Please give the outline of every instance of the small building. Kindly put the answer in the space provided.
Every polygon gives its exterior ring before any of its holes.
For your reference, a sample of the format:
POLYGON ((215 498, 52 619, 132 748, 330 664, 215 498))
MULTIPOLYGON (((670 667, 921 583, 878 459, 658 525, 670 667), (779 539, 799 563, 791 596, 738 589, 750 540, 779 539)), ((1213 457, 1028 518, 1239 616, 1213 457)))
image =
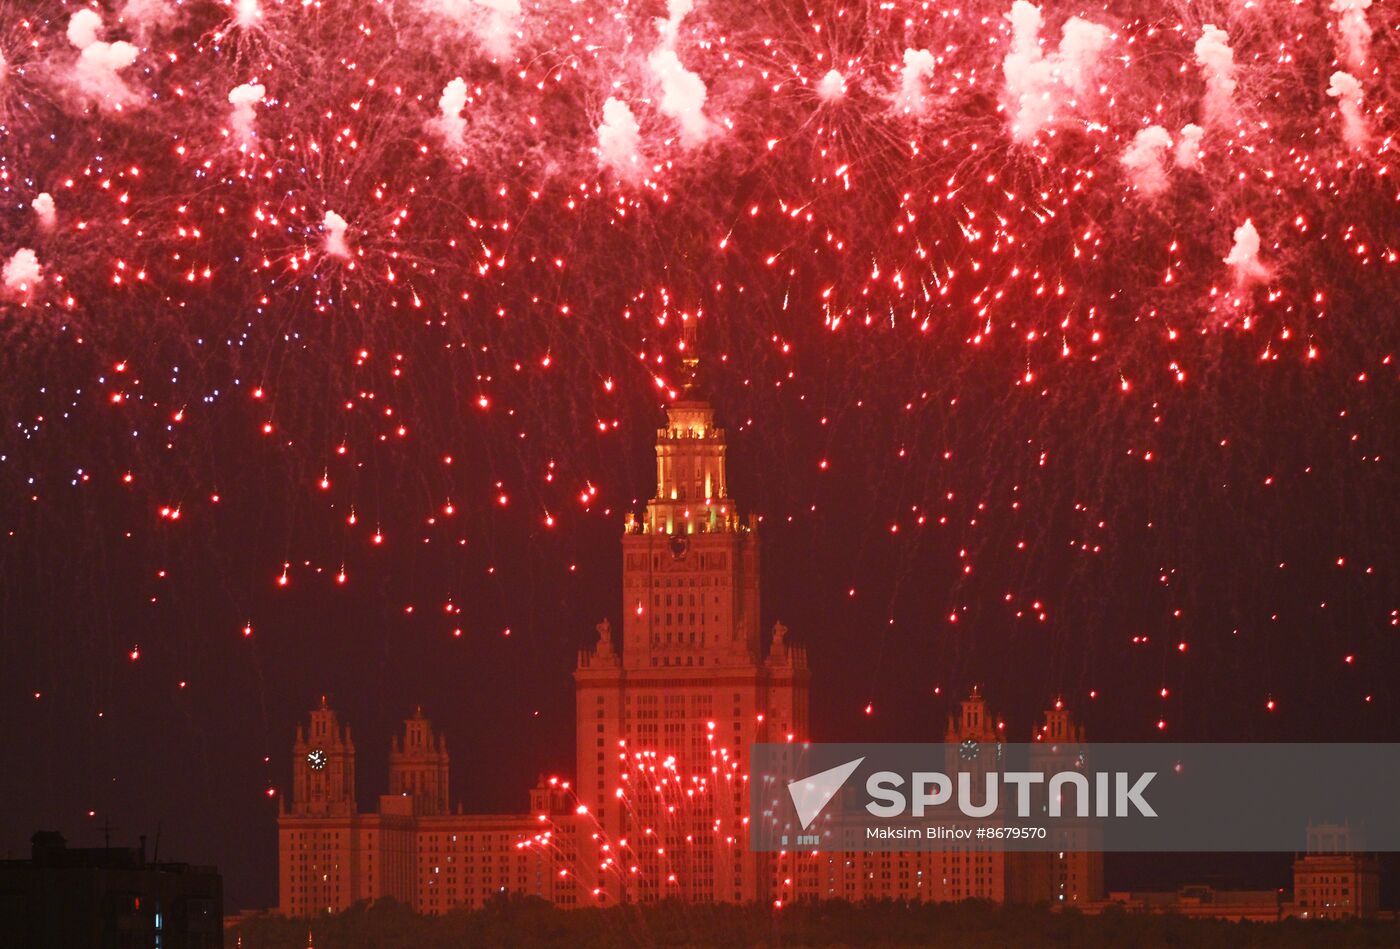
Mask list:
POLYGON ((1217 919, 1235 922, 1276 922, 1283 917, 1285 904, 1281 890, 1224 890, 1201 884, 1191 884, 1174 891, 1111 892, 1107 900, 1094 908, 1099 911, 1115 906, 1131 912, 1170 914, 1193 918, 1217 919))
POLYGON ((0 943, 36 949, 120 949, 127 947, 157 947, 161 949, 221 949, 223 942, 222 919, 222 880, 216 869, 180 863, 159 863, 146 860, 144 836, 139 848, 69 848, 62 834, 43 830, 33 835, 31 859, 0 861, 0 943))
POLYGON ((1347 825, 1320 824, 1309 826, 1307 832, 1307 850, 1294 860, 1294 899, 1288 908, 1290 915, 1302 918, 1373 918, 1379 914, 1379 863, 1376 855, 1359 852, 1359 841, 1347 825))
POLYGON ((1080 906, 1083 912, 1098 913, 1116 907, 1130 912, 1161 913, 1236 921, 1271 922, 1286 918, 1321 919, 1380 918, 1394 915, 1380 911, 1379 862, 1375 855, 1359 852, 1360 841, 1347 825, 1321 824, 1307 827, 1307 851, 1297 856, 1293 865, 1293 894, 1290 900, 1284 890, 1220 890, 1204 885, 1189 885, 1175 891, 1110 892, 1107 900, 1080 906))

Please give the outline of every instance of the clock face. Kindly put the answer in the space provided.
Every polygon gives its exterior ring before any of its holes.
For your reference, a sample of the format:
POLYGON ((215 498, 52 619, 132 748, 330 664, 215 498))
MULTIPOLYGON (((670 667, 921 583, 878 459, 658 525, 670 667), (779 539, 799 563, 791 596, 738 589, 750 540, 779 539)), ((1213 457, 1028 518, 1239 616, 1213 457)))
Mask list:
POLYGON ((979 752, 979 743, 972 739, 968 739, 961 743, 959 747, 959 753, 961 758, 966 761, 971 761, 977 759, 979 752))
POLYGON ((327 753, 323 750, 318 748, 309 752, 306 757, 307 762, 312 769, 319 771, 325 768, 328 760, 327 753))
POLYGON ((678 560, 684 558, 688 550, 689 542, 685 537, 679 536, 673 536, 670 541, 670 550, 673 557, 678 560))

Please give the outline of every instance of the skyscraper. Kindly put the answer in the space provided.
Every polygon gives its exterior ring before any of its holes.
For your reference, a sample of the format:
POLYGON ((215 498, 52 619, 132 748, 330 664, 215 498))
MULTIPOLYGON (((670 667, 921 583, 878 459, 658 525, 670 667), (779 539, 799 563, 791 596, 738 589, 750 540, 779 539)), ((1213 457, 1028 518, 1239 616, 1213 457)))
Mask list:
POLYGON ((622 645, 620 653, 607 620, 600 624, 598 644, 580 654, 576 678, 578 794, 591 808, 606 849, 599 862, 597 885, 610 900, 645 901, 668 898, 740 903, 767 898, 773 887, 771 859, 747 848, 748 752, 751 743, 785 741, 807 734, 809 676, 805 651, 786 642, 786 627, 775 625, 766 643, 759 630, 759 543, 755 517, 743 517, 728 490, 724 430, 716 425, 712 407, 696 395, 695 360, 687 359, 683 397, 671 405, 656 441, 656 490, 640 519, 629 515, 623 536, 622 645))
MULTIPOLYGON (((447 747, 419 709, 391 745, 390 790, 372 814, 355 811, 354 744, 324 700, 294 744, 294 801, 281 817, 281 911, 298 916, 344 908, 357 900, 391 896, 428 913, 481 904, 497 893, 532 894, 568 906, 657 901, 743 902, 830 898, 1081 902, 1101 896, 1101 859, 1095 854, 1004 854, 983 846, 923 853, 761 854, 748 847, 749 751, 753 744, 808 741, 809 674, 806 651, 788 642, 786 626, 761 630, 757 519, 743 516, 728 487, 725 434, 697 387, 697 360, 687 355, 681 392, 656 435, 656 491, 640 515, 628 515, 624 528, 620 640, 609 618, 598 623, 596 643, 580 651, 575 669, 577 777, 544 783, 531 794, 529 814, 482 816, 450 812, 447 747)), ((994 767, 1003 727, 976 688, 949 719, 945 739, 950 757, 994 767)), ((1082 731, 1057 703, 1037 735, 1051 755, 1055 744, 1082 740, 1082 731)))

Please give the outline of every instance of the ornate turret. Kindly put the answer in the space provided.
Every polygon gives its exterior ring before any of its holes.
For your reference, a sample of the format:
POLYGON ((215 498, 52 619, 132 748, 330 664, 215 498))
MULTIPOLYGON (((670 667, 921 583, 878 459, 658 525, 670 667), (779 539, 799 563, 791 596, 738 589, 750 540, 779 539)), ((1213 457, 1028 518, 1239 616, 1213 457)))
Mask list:
POLYGON ((1051 707, 1044 712, 1043 721, 1033 738, 1036 742, 1065 743, 1075 744, 1084 742, 1084 727, 1076 722, 1072 713, 1065 705, 1062 699, 1057 698, 1051 707))
POLYGON ((348 726, 341 726, 326 697, 322 696, 319 707, 311 712, 307 726, 298 725, 293 751, 294 774, 291 813, 297 816, 343 816, 356 814, 354 761, 355 751, 348 726))
MULTIPOLYGON (((628 515, 623 541, 624 579, 622 665, 628 668, 655 667, 703 668, 759 662, 761 653, 758 618, 758 542, 753 519, 744 522, 728 492, 725 431, 715 424, 715 412, 700 392, 700 356, 694 339, 694 322, 687 319, 679 347, 681 364, 676 400, 666 407, 666 424, 656 432, 656 490, 640 518, 628 515)), ((601 647, 582 661, 595 664, 607 658, 601 647)))
POLYGON ((969 696, 961 702, 958 714, 949 716, 945 742, 993 742, 999 739, 993 714, 988 710, 987 702, 980 692, 980 686, 974 685, 970 691, 969 696))
POLYGON ((449 812, 449 761, 444 738, 435 736, 430 722, 419 706, 412 717, 406 720, 402 741, 397 736, 391 741, 389 784, 390 794, 413 798, 413 813, 420 815, 443 815, 449 812))

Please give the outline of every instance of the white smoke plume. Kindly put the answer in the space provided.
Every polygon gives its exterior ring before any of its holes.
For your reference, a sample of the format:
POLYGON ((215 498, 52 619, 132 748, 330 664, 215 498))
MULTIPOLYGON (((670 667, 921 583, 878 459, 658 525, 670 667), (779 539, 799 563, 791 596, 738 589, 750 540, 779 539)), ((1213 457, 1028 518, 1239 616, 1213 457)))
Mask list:
POLYGON ((228 95, 228 101, 232 107, 230 122, 230 128, 236 140, 241 144, 247 144, 255 134, 256 106, 262 101, 266 91, 263 85, 255 83, 246 83, 233 88, 228 95))
POLYGON ((916 116, 923 116, 928 110, 928 97, 927 86, 929 78, 935 70, 936 61, 932 53, 926 49, 906 49, 903 55, 903 66, 900 73, 900 85, 893 98, 893 104, 896 111, 916 116))
POLYGON ((1109 28, 1077 17, 1070 17, 1063 26, 1061 42, 1055 58, 1057 71, 1062 82, 1074 95, 1081 96, 1089 90, 1099 55, 1112 39, 1112 33, 1109 28))
POLYGON ((1187 124, 1180 130, 1174 156, 1175 163, 1179 168, 1192 169, 1199 165, 1201 157, 1201 145, 1205 130, 1201 126, 1194 124, 1187 124))
POLYGON ((1360 82, 1352 75, 1343 71, 1335 71, 1330 78, 1330 85, 1327 91, 1328 95, 1338 99, 1338 107, 1343 123, 1343 138, 1351 149, 1361 151, 1366 147, 1369 137, 1367 123, 1362 111, 1363 91, 1360 82))
POLYGON ((698 145, 708 138, 714 128, 704 113, 707 91, 704 80, 683 66, 674 50, 662 48, 652 53, 648 61, 653 74, 660 84, 662 92, 659 108, 665 114, 677 120, 681 127, 683 142, 688 145, 698 145))
POLYGON ((639 151, 640 143, 640 132, 638 123, 627 103, 616 98, 610 97, 604 103, 601 123, 597 131, 600 163, 624 179, 631 180, 636 178, 642 170, 639 151))
POLYGON ((460 148, 464 145, 467 123, 462 114, 467 102, 467 86, 464 78, 456 77, 445 85, 438 101, 439 115, 431 121, 432 126, 451 148, 460 148))
POLYGON ((120 13, 120 19, 133 33, 143 45, 148 45, 155 31, 166 26, 174 20, 176 11, 170 0, 127 0, 120 13))
POLYGON ((1267 280, 1271 274, 1270 269, 1259 260, 1260 238, 1252 220, 1248 219, 1234 231, 1234 243, 1224 262, 1233 269, 1236 286, 1241 287, 1260 281, 1267 280))
POLYGON ((668 0, 667 7, 668 17, 664 20, 657 20, 658 29, 661 33, 663 45, 667 48, 673 48, 678 38, 679 26, 686 16, 693 10, 695 0, 668 0))
POLYGON ((522 12, 520 0, 428 0, 430 7, 473 34, 484 51, 493 57, 504 58, 511 54, 519 35, 522 12))
POLYGON ((1073 105, 1073 99, 1089 91, 1099 55, 1112 39, 1108 28, 1074 16, 1065 22, 1058 50, 1047 58, 1039 42, 1043 20, 1040 8, 1026 0, 1015 0, 1008 15, 1012 26, 1012 47, 1003 61, 1006 99, 1012 118, 1012 134, 1019 142, 1029 141, 1054 120, 1062 107, 1073 105))
POLYGON ((1366 12, 1373 0, 1332 0, 1331 9, 1338 14, 1337 28, 1343 60, 1349 68, 1357 72, 1361 72, 1368 56, 1373 30, 1367 21, 1366 12))
POLYGON ((1012 26, 1012 47, 1002 63, 1007 96, 1013 109, 1013 132, 1018 140, 1032 139, 1049 117, 1049 70, 1043 59, 1039 36, 1042 20, 1040 9, 1026 0, 1015 0, 1009 15, 1012 26))
POLYGON ((233 22, 242 29, 251 29, 257 26, 262 14, 258 0, 232 0, 233 14, 233 22))
POLYGON ((70 43, 80 52, 73 76, 73 83, 79 94, 105 108, 120 109, 137 101, 136 97, 118 73, 134 63, 138 53, 136 46, 123 41, 108 43, 99 39, 104 25, 101 16, 93 10, 84 7, 70 18, 66 32, 70 43))
POLYGON ((665 114, 677 120, 681 127, 683 144, 694 147, 707 139, 713 130, 712 122, 704 115, 704 107, 708 93, 704 80, 684 67, 674 49, 680 24, 693 8, 693 0, 668 0, 668 19, 657 21, 662 43, 649 57, 648 63, 652 73, 660 85, 662 93, 659 108, 665 114))
POLYGON ((349 260, 352 256, 352 252, 347 240, 348 224, 344 218, 334 211, 325 211, 323 224, 325 232, 325 249, 327 253, 343 260, 349 260))
POLYGON ((1168 185, 1166 156, 1172 145, 1171 135, 1162 126, 1152 125, 1138 131, 1132 142, 1122 155, 1121 161, 1128 173, 1131 181, 1139 192, 1152 197, 1162 192, 1168 185))
POLYGON ((36 291, 43 279, 42 268, 34 251, 28 248, 21 248, 7 261, 0 276, 8 297, 21 300, 26 299, 36 291))
POLYGON ((1231 123, 1234 115, 1234 95, 1236 87, 1234 56, 1227 32, 1208 23, 1194 46, 1195 58, 1202 71, 1206 84, 1206 91, 1203 103, 1205 120, 1210 124, 1221 125, 1231 123))
POLYGON ((53 230, 56 224, 56 209, 54 200, 48 192, 42 192, 33 200, 32 207, 41 230, 47 232, 53 230))
POLYGON ((521 5, 519 0, 476 0, 477 6, 484 11, 482 26, 477 30, 478 38, 488 52, 500 56, 508 55, 514 46, 521 16, 521 5))
POLYGON ((846 82, 842 74, 837 69, 832 69, 825 74, 818 84, 817 89, 818 96, 825 102, 829 104, 838 102, 845 98, 847 90, 846 82))
POLYGON ((87 8, 83 8, 73 14, 69 21, 66 31, 67 38, 72 45, 80 51, 98 41, 99 36, 103 27, 101 16, 95 11, 87 8))

